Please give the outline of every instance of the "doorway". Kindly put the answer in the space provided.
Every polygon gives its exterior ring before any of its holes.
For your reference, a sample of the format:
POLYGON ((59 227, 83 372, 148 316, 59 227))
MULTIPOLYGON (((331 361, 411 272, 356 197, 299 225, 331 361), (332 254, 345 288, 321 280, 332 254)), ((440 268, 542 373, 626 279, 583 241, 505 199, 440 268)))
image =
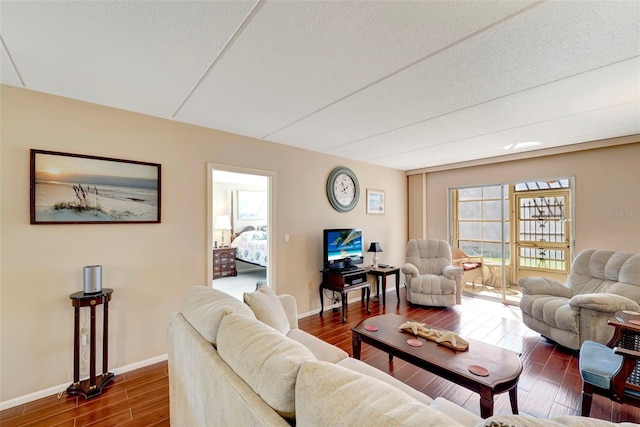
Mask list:
POLYGON ((259 284, 273 284, 274 270, 270 261, 273 257, 274 246, 269 236, 275 235, 273 225, 273 186, 275 176, 274 172, 208 163, 207 262, 207 275, 212 287, 223 291, 241 300, 244 292, 253 292, 259 284))
POLYGON ((464 277, 463 292, 468 295, 496 299, 508 304, 518 304, 522 295, 518 282, 520 278, 532 276, 543 276, 563 282, 567 279, 574 243, 573 238, 573 178, 557 178, 544 180, 455 188, 450 188, 450 241, 454 255, 454 264, 463 268, 464 277))

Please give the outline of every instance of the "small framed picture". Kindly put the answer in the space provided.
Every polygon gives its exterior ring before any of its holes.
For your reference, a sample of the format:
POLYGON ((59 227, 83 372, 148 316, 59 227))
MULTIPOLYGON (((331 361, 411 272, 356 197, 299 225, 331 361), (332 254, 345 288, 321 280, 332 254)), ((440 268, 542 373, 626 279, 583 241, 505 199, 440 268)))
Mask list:
POLYGON ((367 209, 366 213, 369 214, 381 214, 381 215, 385 213, 385 195, 384 191, 380 190, 371 189, 367 189, 367 209))

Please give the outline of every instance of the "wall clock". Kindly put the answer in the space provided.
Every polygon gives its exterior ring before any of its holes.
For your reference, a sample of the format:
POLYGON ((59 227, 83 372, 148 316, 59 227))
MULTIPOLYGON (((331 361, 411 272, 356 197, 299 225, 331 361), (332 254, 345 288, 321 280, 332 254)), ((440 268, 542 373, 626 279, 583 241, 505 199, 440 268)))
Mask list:
POLYGON ((359 184, 356 175, 349 168, 340 166, 332 170, 327 180, 326 190, 328 199, 333 208, 340 212, 349 212, 357 205, 360 193, 359 184))

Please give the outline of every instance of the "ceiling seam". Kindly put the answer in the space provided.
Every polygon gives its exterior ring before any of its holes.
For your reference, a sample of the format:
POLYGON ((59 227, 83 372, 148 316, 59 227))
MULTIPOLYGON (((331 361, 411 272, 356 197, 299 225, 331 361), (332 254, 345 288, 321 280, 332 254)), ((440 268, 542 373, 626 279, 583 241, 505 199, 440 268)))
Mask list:
MULTIPOLYGON (((639 58, 640 55, 634 55, 634 56, 593 68, 574 74, 546 82, 517 91, 506 94, 487 100, 434 116, 392 129, 352 141, 341 145, 335 146, 324 151, 328 153, 333 150, 341 148, 360 142, 383 135, 431 121, 448 115, 457 113, 499 100, 507 98, 511 96, 523 93, 565 80, 570 79, 588 73, 602 69, 628 61, 639 58)), ((404 154, 424 148, 424 147, 416 149, 411 149, 397 154, 404 154)), ((435 146, 460 141, 471 137, 458 140, 435 145, 435 146)), ((521 126, 505 129, 504 130, 514 129, 521 126)), ((547 120, 542 121, 529 124, 541 123, 547 120)), ((562 117, 570 117, 576 114, 574 114, 562 117)), ((481 134, 476 136, 482 136, 487 134, 481 134)), ((373 160, 378 158, 368 159, 373 160)), ((581 114, 584 112, 576 113, 581 114)))
POLYGON ((27 88, 26 87, 25 83, 19 71, 18 70, 13 58, 1 34, 0 36, 0 41, 9 59, 9 61, 14 72, 23 88, 27 88))
POLYGON ((548 0, 540 0, 498 20, 463 37, 412 62, 368 84, 338 99, 327 104, 322 107, 299 118, 263 136, 262 139, 266 139, 279 132, 316 114, 376 85, 398 74, 451 48, 468 40, 525 12, 546 2, 548 0))
POLYGON ((179 113, 201 85, 216 65, 217 65, 237 39, 250 23, 266 0, 257 0, 255 4, 243 19, 231 36, 227 41, 202 74, 180 103, 174 112, 170 116, 173 120, 178 113, 179 113))
MULTIPOLYGON (((390 156, 388 155, 370 158, 365 161, 371 161, 409 153, 429 148, 437 147, 467 140, 475 138, 517 129, 527 126, 535 125, 561 119, 578 116, 582 114, 605 110, 611 108, 623 106, 636 103, 634 100, 613 105, 610 105, 605 107, 595 108, 577 113, 569 114, 562 116, 556 116, 552 118, 510 127, 491 132, 487 132, 467 137, 449 141, 443 142, 428 146, 415 148, 401 152, 397 152, 390 156)), ((487 154, 487 152, 482 154, 487 154)))

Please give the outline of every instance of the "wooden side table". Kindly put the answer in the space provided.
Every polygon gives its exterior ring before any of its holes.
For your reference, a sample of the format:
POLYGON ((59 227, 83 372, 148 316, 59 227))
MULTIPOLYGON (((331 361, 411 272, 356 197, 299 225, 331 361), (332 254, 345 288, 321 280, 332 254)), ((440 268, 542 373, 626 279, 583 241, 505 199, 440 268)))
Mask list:
POLYGON ((87 399, 100 395, 103 389, 114 377, 113 373, 108 372, 108 304, 111 299, 112 289, 106 288, 97 293, 87 294, 83 292, 77 292, 70 295, 74 309, 74 374, 73 383, 67 388, 66 392, 71 395, 82 395, 87 399), (80 381, 80 307, 90 307, 90 349, 89 353, 90 361, 90 375, 88 380, 80 381), (102 371, 101 375, 96 376, 96 348, 95 344, 96 332, 96 307, 103 304, 103 320, 102 371))
POLYGON ((350 291, 362 289, 362 300, 366 300, 366 307, 367 313, 370 313, 369 307, 370 291, 370 284, 368 283, 365 270, 347 271, 343 272, 339 271, 323 270, 322 273, 323 277, 322 282, 319 287, 321 306, 319 316, 322 317, 324 309, 324 289, 328 289, 340 293, 341 297, 342 319, 342 323, 346 322, 347 294, 350 291))
POLYGON ((615 313, 616 320, 624 324, 632 324, 636 326, 640 326, 640 312, 629 310, 622 310, 615 313))
POLYGON ((396 292, 398 304, 400 303, 400 267, 379 267, 375 268, 371 267, 366 267, 366 272, 376 278, 376 296, 379 297, 379 288, 381 282, 382 288, 382 296, 383 306, 387 305, 386 304, 386 280, 388 275, 395 275, 396 283, 396 292))
POLYGON ((213 248, 213 280, 223 277, 233 276, 237 276, 236 261, 236 248, 230 247, 223 248, 213 248))

